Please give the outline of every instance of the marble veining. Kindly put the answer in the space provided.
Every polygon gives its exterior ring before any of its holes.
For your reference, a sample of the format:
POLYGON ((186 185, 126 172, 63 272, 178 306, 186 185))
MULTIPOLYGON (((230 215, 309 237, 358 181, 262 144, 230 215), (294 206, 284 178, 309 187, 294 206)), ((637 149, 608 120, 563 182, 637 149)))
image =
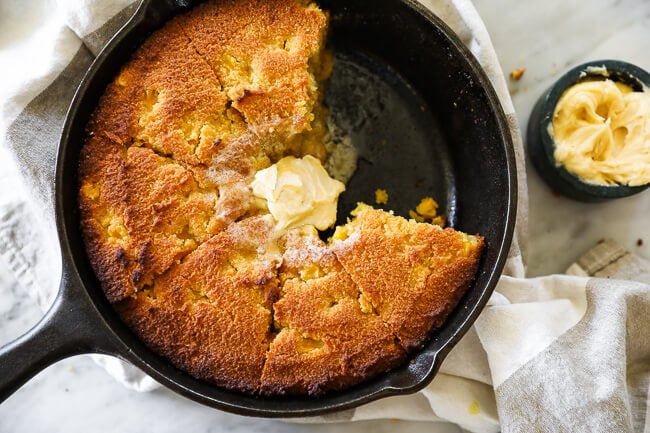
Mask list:
MULTIPOLYGON (((143 394, 127 390, 116 382, 85 355, 58 362, 37 376, 0 406, 0 432, 140 432, 149 431, 164 432, 191 431, 196 433, 223 432, 366 432, 380 433, 396 431, 423 432, 438 431, 433 423, 403 422, 385 420, 347 424, 312 425, 294 424, 236 416, 201 406, 163 389, 143 394)), ((530 110, 541 93, 566 70, 587 60, 610 58, 628 61, 650 70, 650 55, 646 43, 650 36, 650 2, 642 0, 594 0, 587 2, 577 0, 475 0, 475 4, 485 22, 506 75, 514 69, 527 68, 520 81, 508 81, 520 124, 524 133, 530 110)), ((561 272, 582 253, 602 238, 612 238, 641 256, 650 257, 650 191, 633 197, 600 204, 579 203, 555 195, 539 178, 532 168, 528 166, 528 181, 530 204, 527 267, 530 276, 561 272)), ((19 291, 4 269, 0 269, 0 344, 4 344, 29 329, 42 314, 34 302, 19 291)))
MULTIPOLYGON (((30 297, 18 284, 12 277, 3 260, 0 260, 0 345, 7 343, 22 334, 26 332, 39 321, 43 313, 36 305, 35 300, 30 297)), ((2 409, 0 409, 0 419, 1 417, 2 409)))

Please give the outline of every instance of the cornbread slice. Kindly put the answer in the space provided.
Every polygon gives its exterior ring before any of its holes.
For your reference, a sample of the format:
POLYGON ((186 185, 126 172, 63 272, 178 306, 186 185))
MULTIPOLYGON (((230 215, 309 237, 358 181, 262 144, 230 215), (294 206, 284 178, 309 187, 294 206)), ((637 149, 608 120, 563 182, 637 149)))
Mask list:
POLYGON ((325 391, 345 388, 392 368, 403 361, 405 353, 395 342, 394 335, 373 310, 365 308, 358 289, 312 226, 305 227, 288 232, 282 266, 279 275, 282 286, 280 299, 274 304, 274 324, 278 335, 272 340, 261 381, 261 394, 303 394, 318 395, 325 391))
POLYGON ((88 129, 91 134, 103 135, 125 146, 146 146, 163 155, 171 156, 184 163, 193 165, 210 162, 219 149, 214 143, 221 139, 220 145, 228 145, 232 139, 240 142, 239 137, 247 131, 247 126, 238 114, 226 110, 229 101, 212 69, 193 47, 179 20, 175 19, 145 41, 108 87, 99 104, 88 129))
POLYGON ((276 272, 282 256, 271 233, 273 227, 270 217, 254 217, 231 225, 224 231, 206 242, 185 258, 183 262, 155 281, 152 287, 136 294, 115 305, 122 319, 151 348, 194 376, 228 388, 249 392, 257 392, 269 344, 272 315, 271 308, 278 295, 276 272))
POLYGON ((224 204, 216 186, 208 184, 201 186, 193 173, 174 161, 157 155, 151 149, 132 147, 127 149, 101 136, 93 136, 82 153, 83 180, 80 192, 80 206, 88 254, 93 262, 108 298, 112 301, 120 300, 152 282, 155 276, 163 273, 189 252, 224 228, 226 224, 215 216, 215 210, 224 204), (93 153, 96 148, 102 148, 103 152, 93 153))
POLYGON ((338 228, 333 237, 331 249, 367 301, 390 328, 404 349, 409 352, 418 348, 429 338, 431 330, 441 326, 473 280, 478 265, 484 242, 482 237, 468 235, 449 228, 443 229, 436 225, 420 223, 363 205, 355 210, 356 218, 346 225, 338 228))
POLYGON ((315 127, 319 140, 294 139, 296 135, 312 132, 315 118, 324 119, 318 83, 328 77, 331 67, 324 49, 328 17, 310 1, 262 0, 227 0, 200 5, 179 22, 191 36, 192 44, 213 70, 224 92, 232 104, 229 108, 240 114, 250 130, 262 139, 266 151, 276 159, 284 153, 289 144, 295 146, 289 150, 292 154, 317 153, 324 157, 322 136, 326 131, 319 122, 315 127), (299 149, 307 143, 308 149, 299 149))

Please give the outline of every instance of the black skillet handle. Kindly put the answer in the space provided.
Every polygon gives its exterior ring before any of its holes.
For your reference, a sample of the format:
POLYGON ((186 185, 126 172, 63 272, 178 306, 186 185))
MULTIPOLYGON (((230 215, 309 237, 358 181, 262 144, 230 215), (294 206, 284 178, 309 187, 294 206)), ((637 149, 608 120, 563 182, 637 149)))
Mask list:
POLYGON ((31 378, 50 365, 64 358, 85 353, 116 353, 116 344, 109 329, 99 318, 89 297, 71 277, 64 271, 58 295, 52 306, 40 322, 25 334, 14 341, 0 348, 0 404, 31 378))

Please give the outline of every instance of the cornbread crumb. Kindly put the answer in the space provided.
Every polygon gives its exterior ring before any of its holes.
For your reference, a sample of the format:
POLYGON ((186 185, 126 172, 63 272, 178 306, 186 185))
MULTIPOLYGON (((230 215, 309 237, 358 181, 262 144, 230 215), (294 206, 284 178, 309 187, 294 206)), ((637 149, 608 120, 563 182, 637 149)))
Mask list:
POLYGON ((526 69, 524 68, 520 68, 513 70, 510 74, 510 78, 515 81, 519 81, 523 76, 526 71, 526 69))
POLYGON ((439 215, 434 218, 431 219, 431 224, 436 225, 443 227, 446 223, 446 217, 442 215, 439 215))
POLYGON ((409 217, 417 222, 423 222, 425 221, 424 218, 415 211, 413 210, 409 210, 409 217))
POLYGON ((429 197, 424 197, 416 207, 416 212, 420 215, 426 219, 430 219, 435 218, 437 214, 438 204, 433 198, 429 197))
POLYGON ((375 203, 380 205, 383 204, 387 204, 388 200, 388 193, 386 190, 382 189, 377 189, 375 192, 375 203))
POLYGON ((431 197, 425 197, 420 201, 415 210, 409 210, 409 217, 413 220, 421 223, 430 220, 431 224, 437 225, 443 227, 446 223, 446 218, 441 215, 437 215, 437 211, 439 206, 437 202, 431 197))

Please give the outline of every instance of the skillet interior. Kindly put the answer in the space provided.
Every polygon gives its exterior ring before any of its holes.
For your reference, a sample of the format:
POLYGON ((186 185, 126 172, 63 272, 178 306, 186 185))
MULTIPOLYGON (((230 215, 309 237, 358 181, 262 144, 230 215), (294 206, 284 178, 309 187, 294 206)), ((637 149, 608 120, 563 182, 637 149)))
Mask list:
POLYGON ((327 101, 339 125, 348 129, 355 143, 361 147, 360 167, 341 200, 339 221, 343 221, 358 200, 372 201, 374 188, 387 188, 391 193, 390 206, 403 216, 425 195, 435 196, 454 227, 470 233, 480 233, 486 238, 487 247, 475 282, 447 322, 408 364, 376 379, 345 391, 330 393, 318 399, 302 398, 257 398, 221 389, 192 378, 153 353, 140 342, 117 317, 106 300, 87 260, 80 231, 76 196, 78 188, 76 177, 79 153, 84 141, 84 128, 105 87, 144 39, 174 14, 189 8, 186 1, 155 3, 145 0, 135 20, 113 40, 91 68, 72 104, 59 151, 56 192, 57 215, 64 255, 71 272, 92 298, 98 311, 121 345, 116 354, 137 365, 165 385, 204 404, 242 414, 272 417, 316 415, 351 407, 388 395, 413 392, 425 386, 433 377, 446 353, 469 327, 493 290, 504 263, 514 227, 515 191, 515 169, 510 138, 502 111, 485 75, 471 55, 441 22, 412 1, 376 0, 371 7, 364 0, 322 0, 320 5, 331 12, 331 42, 338 62, 327 93, 327 101))

